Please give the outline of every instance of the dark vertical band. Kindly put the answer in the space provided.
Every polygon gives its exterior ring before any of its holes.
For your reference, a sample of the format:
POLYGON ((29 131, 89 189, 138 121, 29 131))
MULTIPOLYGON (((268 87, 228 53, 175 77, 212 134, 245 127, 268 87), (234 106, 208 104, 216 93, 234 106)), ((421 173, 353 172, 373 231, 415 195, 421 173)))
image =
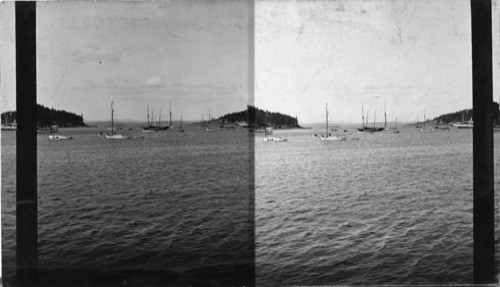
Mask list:
POLYGON ((494 264, 495 251, 494 246, 494 176, 493 153, 493 108, 492 61, 492 15, 491 0, 471 0, 472 44, 473 102, 474 127, 473 134, 473 207, 474 217, 473 221, 474 259, 474 284, 495 283, 494 264))
POLYGON ((36 125, 36 10, 36 2, 15 2, 16 53, 16 108, 17 112, 16 153, 16 234, 17 277, 18 286, 35 285, 37 278, 38 263, 37 212, 37 148, 36 125))
MULTIPOLYGON (((249 158, 248 168, 249 176, 249 193, 250 193, 248 205, 249 211, 249 221, 251 228, 249 231, 250 240, 251 244, 250 249, 252 256, 250 279, 247 284, 250 286, 256 286, 256 253, 255 236, 256 232, 255 209, 255 185, 255 141, 253 136, 248 137, 249 158)), ((248 98, 248 104, 255 107, 255 97, 254 93, 255 81, 255 8, 255 0, 248 0, 249 5, 248 18, 248 98)), ((252 122, 248 119, 248 125, 252 122)), ((247 109, 248 113, 251 109, 247 109)))

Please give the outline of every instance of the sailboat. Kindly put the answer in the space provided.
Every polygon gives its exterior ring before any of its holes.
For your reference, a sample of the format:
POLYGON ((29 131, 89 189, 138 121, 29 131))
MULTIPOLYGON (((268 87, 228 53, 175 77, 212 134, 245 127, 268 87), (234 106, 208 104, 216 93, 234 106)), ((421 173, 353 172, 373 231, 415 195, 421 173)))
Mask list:
POLYGON ((160 113, 157 126, 155 126, 159 129, 157 130, 167 130, 171 128, 171 108, 170 111, 170 124, 169 126, 163 125, 161 123, 161 110, 160 108, 160 113))
POLYGON ((369 127, 368 124, 368 112, 367 115, 366 124, 365 126, 364 112, 363 105, 362 107, 362 117, 363 123, 362 128, 357 128, 358 132, 370 132, 370 133, 383 131, 386 128, 382 127, 375 127, 375 115, 374 118, 374 123, 373 127, 369 127))
POLYGON ((182 117, 181 115, 181 120, 180 124, 179 131, 180 132, 184 133, 185 131, 182 126, 182 117))
POLYGON ((456 127, 460 129, 472 129, 474 127, 473 120, 472 118, 468 121, 457 124, 455 124, 455 128, 456 127))
POLYGON ((386 110, 386 106, 384 102, 384 130, 387 130, 387 123, 386 110))
POLYGON ((423 128, 421 130, 422 133, 428 133, 434 131, 431 129, 426 129, 425 125, 426 123, 425 112, 424 115, 423 128))
POLYGON ((264 136, 263 141, 266 142, 284 142, 289 141, 285 138, 283 138, 271 136, 273 133, 273 128, 271 127, 267 127, 268 124, 267 119, 267 111, 265 114, 265 121, 264 136))
POLYGON ((397 116, 395 119, 395 128, 393 132, 396 133, 398 133, 399 135, 399 131, 397 127, 397 116))
POLYGON ((97 135, 103 136, 107 139, 115 140, 130 139, 131 137, 131 135, 129 135, 115 134, 114 129, 114 115, 113 102, 111 102, 111 134, 104 134, 100 133, 97 135))
POLYGON ((439 125, 440 121, 439 117, 436 121, 436 126, 433 128, 436 130, 448 130, 451 129, 447 126, 441 126, 439 125))
MULTIPOLYGON (((73 138, 73 137, 66 134, 57 134, 53 133, 57 130, 55 130, 52 125, 51 128, 51 134, 49 136, 49 140, 72 140, 73 138)), ((56 126, 55 126, 56 128, 58 127, 56 126)))
POLYGON ((266 142, 284 142, 289 141, 285 138, 276 137, 272 136, 267 136, 273 134, 273 130, 272 127, 268 127, 265 129, 263 141, 266 142))
POLYGON ((472 129, 474 127, 473 122, 472 116, 471 119, 468 121, 464 121, 464 112, 462 112, 462 121, 459 123, 455 123, 454 126, 460 129, 472 129))
MULTIPOLYGON (((58 126, 52 124, 50 127, 50 131, 49 140, 70 140, 74 138, 65 134, 64 135, 60 134, 56 134, 54 133, 58 131, 58 126)), ((51 122, 52 120, 52 109, 51 111, 51 122)))
POLYGON ((346 136, 332 136, 329 134, 328 125, 328 102, 326 105, 326 135, 322 135, 320 136, 320 140, 325 141, 344 141, 346 140, 346 136))
POLYGON ((171 128, 172 124, 172 120, 171 105, 171 101, 169 105, 170 106, 170 110, 169 115, 170 115, 169 122, 169 128, 171 128))
POLYGON ((211 120, 212 122, 210 110, 209 108, 209 117, 208 124, 208 128, 206 128, 206 131, 209 132, 217 131, 219 129, 217 128, 211 128, 211 120))
POLYGON ((59 134, 54 134, 55 131, 54 130, 51 125, 51 134, 49 136, 49 140, 72 140, 73 138, 74 137, 64 134, 65 135, 59 134))
MULTIPOLYGON (((147 133, 155 133, 159 131, 159 128, 153 125, 152 126, 152 121, 150 123, 149 110, 149 105, 147 105, 147 126, 142 128, 142 132, 147 133)), ((153 116, 154 109, 153 109, 151 117, 151 121, 153 116)))

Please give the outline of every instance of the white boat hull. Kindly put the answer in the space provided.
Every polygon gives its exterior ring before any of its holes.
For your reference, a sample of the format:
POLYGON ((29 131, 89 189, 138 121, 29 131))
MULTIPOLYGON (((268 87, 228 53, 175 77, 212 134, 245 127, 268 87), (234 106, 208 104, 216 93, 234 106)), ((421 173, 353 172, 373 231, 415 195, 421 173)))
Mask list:
POLYGON ((472 123, 472 119, 471 121, 461 122, 453 123, 452 125, 457 128, 462 129, 472 129, 474 126, 473 121, 472 123))
POLYGON ((346 139, 346 137, 339 137, 335 136, 325 137, 321 136, 320 139, 322 141, 345 141, 346 139))
POLYGON ((53 134, 54 135, 49 135, 49 140, 71 140, 74 138, 72 137, 67 135, 63 135, 53 134))
POLYGON ((264 137, 263 140, 265 142, 286 142, 287 140, 288 139, 284 139, 276 137, 264 137))
POLYGON ((112 135, 107 134, 103 136, 106 137, 104 138, 111 140, 120 140, 129 139, 132 137, 129 135, 116 134, 112 135))

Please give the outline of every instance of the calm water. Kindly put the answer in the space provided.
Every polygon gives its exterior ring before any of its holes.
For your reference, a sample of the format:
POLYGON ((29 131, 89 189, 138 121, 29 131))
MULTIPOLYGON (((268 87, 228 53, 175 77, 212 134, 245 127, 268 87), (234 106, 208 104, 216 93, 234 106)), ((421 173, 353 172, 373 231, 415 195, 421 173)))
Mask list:
MULTIPOLYGON (((255 255, 256 282, 258 286, 344 284, 439 284, 472 283, 472 130, 456 130, 423 134, 412 128, 401 128, 401 134, 383 133, 360 135, 358 141, 324 143, 310 136, 322 130, 275 131, 275 135, 289 138, 285 143, 263 143, 261 135, 249 136, 242 130, 208 133, 197 127, 189 127, 185 135, 172 131, 156 134, 135 134, 146 138, 123 141, 107 141, 96 136, 93 129, 68 130, 76 139, 72 141, 50 142, 45 135, 38 135, 39 239, 40 265, 48 282, 74 282, 74 278, 111 285, 131 284, 190 285, 244 285, 252 282, 255 255), (255 155, 255 170, 251 161, 255 155)), ((8 280, 14 276, 15 258, 15 133, 3 132, 2 137, 2 237, 4 278, 8 280)), ((500 188, 500 166, 496 160, 496 190, 500 188)), ((496 134, 495 157, 500 155, 500 134, 496 134)))
MULTIPOLYGON (((251 140, 244 129, 209 133, 198 127, 186 127, 185 135, 174 130, 155 134, 135 134, 146 138, 120 141, 110 141, 98 137, 95 129, 59 130, 71 134, 76 138, 71 141, 49 141, 47 135, 38 135, 39 264, 46 282, 75 283, 75 277, 80 283, 131 284, 219 285, 250 284, 254 275, 254 255, 253 192, 251 184, 251 140)), ((2 132, 2 237, 4 278, 8 281, 15 276, 15 132, 2 132)))
POLYGON ((284 143, 265 143, 259 138, 255 140, 256 214, 256 244, 257 284, 262 286, 285 285, 358 284, 435 284, 472 283, 473 265, 472 234, 472 130, 452 130, 433 133, 422 133, 413 128, 403 128, 400 135, 387 132, 354 136, 360 137, 359 141, 323 142, 310 136, 323 128, 318 126, 315 130, 281 131, 274 134, 289 139, 284 143))

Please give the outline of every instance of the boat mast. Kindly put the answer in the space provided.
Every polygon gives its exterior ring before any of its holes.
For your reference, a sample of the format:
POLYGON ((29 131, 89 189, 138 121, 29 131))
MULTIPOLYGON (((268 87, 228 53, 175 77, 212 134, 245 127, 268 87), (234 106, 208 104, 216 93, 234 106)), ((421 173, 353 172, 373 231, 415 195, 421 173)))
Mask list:
POLYGON ((181 115, 181 121, 180 126, 182 129, 182 117, 181 115))
POLYGON ((376 110, 374 113, 374 118, 373 127, 375 128, 376 114, 376 110))
POLYGON ((50 133, 52 136, 53 132, 53 120, 52 116, 53 108, 51 108, 51 114, 50 129, 50 133))
POLYGON ((151 124, 152 124, 154 120, 154 115, 153 117, 154 112, 154 108, 152 109, 151 118, 151 124))
POLYGON ((387 128, 386 113, 386 105, 384 102, 384 128, 387 128))
POLYGON ((328 139, 328 110, 327 106, 328 108, 328 103, 326 103, 326 136, 328 139))
POLYGON ((267 123, 267 111, 265 111, 265 115, 264 130, 264 136, 267 137, 267 128, 268 124, 267 123))
POLYGON ((267 135, 267 112, 265 112, 264 127, 263 125, 264 131, 264 136, 266 139, 267 135))
POLYGON ((209 107, 209 119, 208 120, 209 128, 210 130, 211 118, 211 112, 209 107))
POLYGON ((113 113, 114 113, 113 106, 113 100, 111 103, 111 135, 113 136, 114 132, 114 128, 113 113))
POLYGON ((161 125, 161 108, 160 110, 158 122, 158 127, 162 126, 161 125))
POLYGON ((395 120, 396 129, 397 131, 397 116, 395 120))
POLYGON ((362 127, 364 128, 365 127, 364 114, 364 108, 362 104, 362 127))
POLYGON ((147 104, 147 122, 148 128, 150 126, 149 113, 149 104, 147 104))
POLYGON ((369 120, 368 122, 369 115, 368 117, 369 113, 369 110, 367 110, 366 117, 366 127, 370 126, 369 125, 369 120))
POLYGON ((170 103, 170 119, 169 126, 173 125, 172 124, 172 120, 171 105, 171 101, 170 103))

